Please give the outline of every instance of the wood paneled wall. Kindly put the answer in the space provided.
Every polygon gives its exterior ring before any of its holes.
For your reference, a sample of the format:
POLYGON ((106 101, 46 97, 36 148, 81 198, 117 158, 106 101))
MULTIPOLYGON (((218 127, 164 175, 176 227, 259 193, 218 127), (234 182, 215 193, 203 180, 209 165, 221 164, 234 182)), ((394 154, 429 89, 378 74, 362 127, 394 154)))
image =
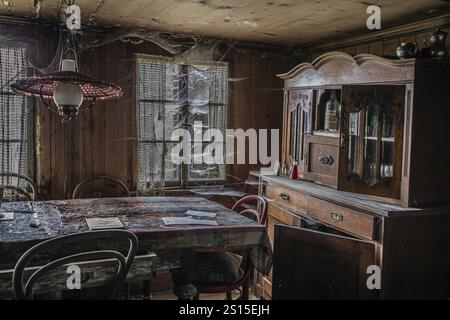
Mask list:
POLYGON ((139 53, 149 53, 157 55, 164 55, 164 51, 155 45, 149 44, 134 46, 118 41, 105 46, 84 51, 81 57, 81 68, 83 72, 105 81, 114 82, 123 88, 124 95, 121 99, 109 102, 98 103, 89 111, 81 112, 78 118, 67 124, 62 124, 60 117, 51 114, 44 108, 39 108, 38 122, 40 130, 37 135, 37 139, 42 148, 39 158, 37 181, 42 190, 47 192, 46 198, 55 199, 60 199, 69 197, 77 183, 87 177, 98 175, 108 175, 119 179, 128 185, 131 190, 135 190, 136 176, 137 140, 135 102, 135 65, 134 54, 139 53))
MULTIPOLYGON (((281 62, 278 57, 267 58, 263 58, 260 53, 248 53, 234 54, 229 58, 232 77, 237 79, 230 85, 229 128, 242 128, 244 131, 251 128, 258 129, 277 129, 281 131, 282 123, 283 82, 275 75, 285 72, 291 68, 294 64, 287 62, 281 62)), ((228 167, 228 173, 232 181, 241 180, 245 180, 248 176, 249 171, 258 169, 261 165, 241 165, 235 164, 228 167)), ((248 145, 247 143, 246 153, 246 159, 248 159, 248 145)), ((281 141, 280 139, 279 144, 281 149, 281 141)), ((281 132, 279 135, 281 140, 281 132)))
MULTIPOLYGON (((122 180, 135 191, 137 166, 137 140, 135 102, 135 53, 162 55, 168 55, 165 51, 150 43, 134 45, 117 41, 108 45, 84 51, 81 56, 81 68, 83 72, 103 80, 116 83, 124 89, 124 95, 120 100, 96 104, 92 110, 81 112, 78 118, 66 125, 61 123, 61 118, 51 113, 42 105, 36 107, 35 131, 36 163, 35 178, 44 199, 63 199, 69 197, 77 183, 87 177, 95 175, 109 175, 122 180)), ((257 50, 225 49, 223 59, 230 64, 230 77, 240 81, 230 83, 229 118, 228 128, 253 128, 281 128, 282 118, 282 83, 275 75, 290 68, 289 64, 269 56, 265 57, 263 52, 257 50)), ((51 28, 43 28, 36 26, 9 26, 2 26, 11 41, 26 38, 29 55, 34 64, 41 67, 47 66, 55 55, 57 43, 57 33, 51 28)), ((234 165, 228 167, 228 174, 241 180, 246 180, 249 171, 258 166, 242 165, 234 165)))
MULTIPOLYGON (((69 197, 76 184, 84 178, 94 175, 108 175, 121 179, 134 191, 136 184, 136 169, 137 137, 135 115, 135 65, 134 54, 139 53, 161 55, 168 55, 165 51, 152 44, 133 45, 118 41, 105 46, 84 51, 81 58, 82 71, 106 81, 114 82, 123 87, 125 93, 122 99, 113 102, 99 103, 90 111, 82 112, 78 118, 68 125, 62 125, 60 117, 52 114, 42 106, 36 107, 36 163, 35 178, 45 199, 61 199, 69 197)), ((286 72, 298 63, 315 58, 320 52, 313 53, 303 58, 292 56, 286 60, 257 50, 227 50, 223 58, 230 63, 230 95, 228 128, 282 129, 282 81, 277 78, 276 74, 286 72)), ((49 27, 1 25, 2 39, 7 38, 11 42, 20 42, 27 46, 31 62, 41 67, 49 64, 55 53, 57 44, 57 33, 49 27)), ((421 47, 428 32, 421 32, 414 36, 402 37, 343 48, 349 54, 366 53, 392 56, 400 42, 409 41, 417 41, 421 47)), ((250 170, 258 169, 258 165, 228 165, 228 173, 233 181, 246 179, 250 170)))

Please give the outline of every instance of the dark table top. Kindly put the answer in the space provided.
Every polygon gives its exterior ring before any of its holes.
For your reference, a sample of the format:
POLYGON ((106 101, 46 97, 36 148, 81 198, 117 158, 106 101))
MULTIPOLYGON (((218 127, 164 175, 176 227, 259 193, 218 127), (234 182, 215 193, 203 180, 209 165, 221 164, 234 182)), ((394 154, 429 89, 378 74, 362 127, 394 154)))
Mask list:
POLYGON ((229 249, 260 247, 256 264, 262 263, 261 269, 267 269, 269 263, 268 257, 271 253, 270 244, 265 227, 218 204, 203 198, 179 197, 147 197, 143 198, 116 198, 65 200, 40 202, 31 203, 40 225, 37 229, 30 226, 33 216, 27 203, 3 203, 1 212, 15 211, 15 219, 8 221, 0 221, 0 268, 11 268, 23 253, 32 246, 40 242, 57 236, 89 231, 86 221, 88 217, 118 217, 124 225, 126 229, 136 234, 140 242, 140 251, 176 250, 191 249, 225 250, 229 249), (217 213, 216 220, 220 226, 205 226, 191 225, 171 227, 163 226, 162 217, 184 217, 187 210, 205 211, 217 213))

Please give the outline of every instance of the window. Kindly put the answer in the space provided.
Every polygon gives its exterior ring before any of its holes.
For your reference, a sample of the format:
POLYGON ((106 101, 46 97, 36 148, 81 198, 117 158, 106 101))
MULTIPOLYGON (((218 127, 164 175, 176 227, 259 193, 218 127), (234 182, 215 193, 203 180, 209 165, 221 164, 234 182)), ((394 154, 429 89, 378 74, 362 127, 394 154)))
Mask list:
MULTIPOLYGON (((138 140, 139 144, 138 157, 138 193, 143 194, 156 194, 166 186, 199 185, 211 184, 226 180, 225 165, 221 164, 193 164, 195 163, 176 165, 172 160, 171 154, 173 149, 181 140, 172 140, 172 132, 176 129, 186 129, 192 133, 191 137, 195 137, 194 132, 204 132, 208 129, 219 129, 225 138, 228 92, 228 67, 226 63, 195 63, 187 65, 168 58, 149 56, 139 56, 137 66, 137 94, 138 140)), ((201 140, 196 145, 202 146, 200 152, 204 152, 209 142, 201 140)), ((194 155, 194 145, 196 141, 192 140, 192 155, 194 155)))
MULTIPOLYGON (((28 136, 29 132, 28 127, 29 114, 27 106, 28 105, 26 97, 14 94, 10 88, 10 84, 14 81, 26 77, 26 70, 27 66, 26 53, 24 48, 0 46, 0 86, 1 90, 0 95, 0 173, 11 173, 25 175, 29 175, 29 142, 30 140, 28 136)), ((14 184, 16 181, 4 181, 9 179, 2 177, 1 184, 14 184)))

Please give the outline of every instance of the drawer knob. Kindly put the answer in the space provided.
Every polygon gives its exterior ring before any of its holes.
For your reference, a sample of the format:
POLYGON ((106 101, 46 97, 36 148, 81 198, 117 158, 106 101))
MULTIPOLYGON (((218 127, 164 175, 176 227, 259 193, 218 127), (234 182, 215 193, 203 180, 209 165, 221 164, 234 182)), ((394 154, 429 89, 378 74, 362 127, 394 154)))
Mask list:
POLYGON ((328 154, 325 154, 321 153, 318 159, 321 164, 325 166, 332 166, 334 164, 334 160, 332 156, 328 154))
POLYGON ((282 193, 278 196, 283 200, 287 200, 285 201, 290 200, 290 198, 288 194, 282 193))
POLYGON ((333 220, 341 222, 344 220, 344 216, 342 214, 336 213, 331 213, 330 215, 333 220))

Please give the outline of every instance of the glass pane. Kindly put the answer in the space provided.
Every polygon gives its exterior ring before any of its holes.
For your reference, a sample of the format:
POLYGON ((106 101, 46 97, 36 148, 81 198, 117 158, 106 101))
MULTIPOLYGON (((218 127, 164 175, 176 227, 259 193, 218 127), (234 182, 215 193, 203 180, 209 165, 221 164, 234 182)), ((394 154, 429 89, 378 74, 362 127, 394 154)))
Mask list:
POLYGON ((294 111, 290 113, 290 124, 291 122, 290 129, 290 141, 289 154, 293 159, 295 152, 295 124, 296 118, 295 111, 294 111))
POLYGON ((384 177, 393 177, 394 175, 394 143, 386 141, 383 141, 382 146, 382 157, 381 172, 381 176, 384 177))
MULTIPOLYGON (((304 134, 311 134, 311 123, 310 119, 312 112, 301 111, 303 112, 303 126, 304 134)), ((302 139, 301 141, 302 145, 301 160, 306 161, 306 155, 304 151, 305 146, 304 144, 304 140, 302 139)))
POLYGON ((188 78, 188 97, 189 105, 194 106, 200 106, 207 105, 210 100, 210 91, 211 79, 207 76, 210 76, 208 72, 209 67, 202 67, 198 66, 194 67, 189 65, 188 78))
POLYGON ((301 154, 302 148, 301 144, 303 140, 302 136, 302 132, 301 128, 302 122, 301 115, 302 117, 303 111, 302 109, 299 105, 297 108, 297 135, 296 146, 296 155, 295 160, 298 161, 300 160, 302 156, 301 154))
POLYGON ((360 164, 361 135, 360 133, 361 117, 362 113, 360 112, 358 113, 350 113, 349 118, 349 141, 348 168, 348 172, 360 175, 361 171, 360 164))
POLYGON ((304 111, 304 118, 303 116, 304 125, 303 123, 304 128, 304 132, 307 134, 311 134, 311 122, 310 120, 312 112, 310 112, 311 110, 306 111, 308 112, 304 111))
POLYGON ((223 105, 203 105, 205 106, 197 107, 191 106, 189 111, 187 115, 187 124, 189 125, 191 132, 194 141, 202 141, 205 134, 208 129, 216 129, 220 131, 225 138, 225 120, 226 116, 225 113, 225 109, 223 105))
POLYGON ((169 104, 165 104, 165 125, 164 123, 165 129, 165 139, 167 140, 171 140, 171 138, 173 131, 177 128, 179 128, 180 116, 179 117, 180 110, 180 106, 175 104, 173 104, 167 103, 169 104))
POLYGON ((369 139, 371 140, 366 140, 365 153, 365 161, 364 176, 365 180, 369 185, 373 185, 377 182, 376 161, 376 153, 377 141, 375 140, 369 139))
MULTIPOLYGON (((194 162, 196 156, 199 162, 202 162, 198 164, 192 163, 189 166, 189 180, 203 181, 212 180, 218 180, 225 179, 225 165, 221 164, 206 164, 203 157, 207 156, 205 147, 206 148, 208 144, 203 144, 202 150, 196 150, 196 148, 193 144, 192 149, 192 162, 194 162), (200 154, 200 152, 204 152, 200 154)), ((213 154, 208 156, 214 157, 215 155, 213 154)), ((222 153, 225 154, 225 149, 222 153)))
MULTIPOLYGON (((0 172, 5 173, 17 173, 24 174, 27 167, 26 149, 27 141, 25 140, 21 142, 4 142, 0 143, 0 172)), ((11 182, 11 178, 1 177, 0 182, 2 184, 8 184, 15 185, 18 181, 11 182)))
MULTIPOLYGON (((166 143, 165 162, 164 171, 165 169, 165 181, 178 181, 180 177, 179 166, 173 163, 172 158, 172 149, 177 145, 174 143, 166 143)), ((162 148, 162 144, 156 144, 161 148, 162 148)))
POLYGON ((208 122, 209 117, 208 113, 190 113, 188 118, 188 122, 192 127, 192 137, 194 141, 198 141, 202 142, 205 133, 209 128, 209 120, 208 122))
POLYGON ((383 118, 383 127, 382 136, 386 138, 394 138, 395 136, 395 127, 396 123, 395 119, 395 115, 394 115, 390 113, 384 113, 383 118))
POLYGON ((167 144, 165 151, 162 143, 139 143, 140 178, 139 181, 144 183, 148 183, 166 181, 171 181, 178 180, 178 168, 172 161, 171 151, 175 144, 167 144))
POLYGON ((382 141, 382 148, 381 177, 394 177, 394 156, 395 134, 395 125, 396 127, 395 115, 388 113, 383 114, 382 141))
POLYGON ((200 164, 196 165, 192 164, 189 168, 189 180, 199 181, 220 180, 225 179, 224 175, 224 171, 225 165, 214 165, 200 164))
POLYGON ((364 157, 365 161, 364 176, 365 181, 370 185, 374 185, 378 181, 377 168, 377 147, 378 127, 379 107, 376 105, 372 105, 366 108, 366 131, 364 157))
POLYGON ((338 133, 340 126, 341 104, 341 90, 327 89, 320 96, 319 102, 317 106, 316 115, 316 133, 338 133))
POLYGON ((154 102, 141 102, 139 104, 139 140, 148 142, 170 140, 174 129, 176 129, 179 122, 179 106, 175 104, 154 102))
POLYGON ((174 64, 167 64, 166 67, 166 82, 165 95, 165 99, 169 101, 179 101, 180 99, 180 78, 181 80, 180 73, 180 65, 174 64))
POLYGON ((366 116, 367 121, 366 130, 366 137, 369 138, 377 138, 378 134, 378 118, 379 110, 378 106, 374 106, 367 107, 366 116))

